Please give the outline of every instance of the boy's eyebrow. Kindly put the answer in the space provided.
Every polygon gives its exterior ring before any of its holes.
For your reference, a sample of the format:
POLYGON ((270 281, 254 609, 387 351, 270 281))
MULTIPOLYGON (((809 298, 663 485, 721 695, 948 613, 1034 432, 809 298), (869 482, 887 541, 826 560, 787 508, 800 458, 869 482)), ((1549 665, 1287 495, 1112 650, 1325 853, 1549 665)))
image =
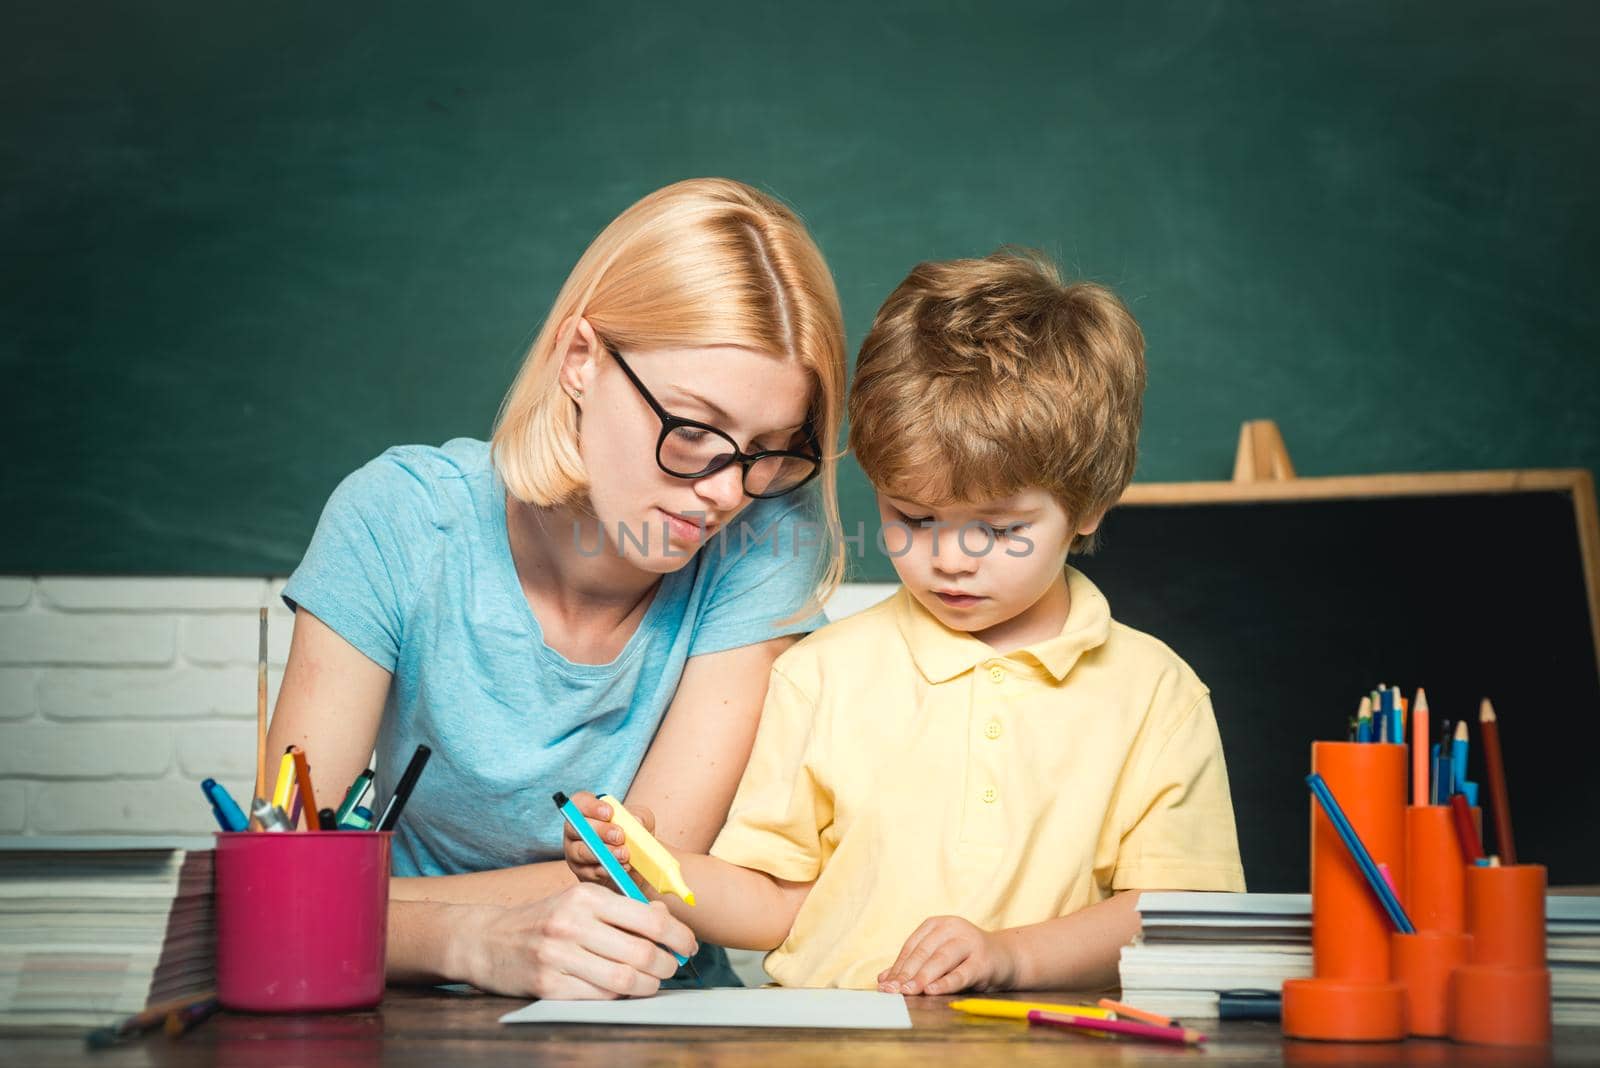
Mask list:
MULTIPOLYGON (((988 503, 976 509, 976 514, 984 518, 1030 516, 1036 513, 1036 508, 1023 506, 1012 497, 1000 501, 988 503)), ((931 511, 931 508, 909 497, 899 497, 885 492, 884 496, 897 507, 902 504, 916 511, 931 511)))

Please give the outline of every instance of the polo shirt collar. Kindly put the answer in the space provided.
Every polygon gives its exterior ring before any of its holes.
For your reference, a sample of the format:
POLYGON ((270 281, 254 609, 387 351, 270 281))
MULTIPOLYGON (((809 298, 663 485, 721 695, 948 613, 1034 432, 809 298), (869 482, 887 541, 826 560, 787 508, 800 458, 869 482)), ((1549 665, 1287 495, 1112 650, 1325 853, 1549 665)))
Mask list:
MULTIPOLYGON (((901 588, 895 613, 898 626, 916 665, 928 682, 935 684, 953 679, 987 660, 1002 658, 992 647, 966 633, 950 629, 937 620, 906 590, 901 588)), ((1109 635, 1111 618, 1107 600, 1087 577, 1072 567, 1066 569, 1070 601, 1069 614, 1059 635, 1004 655, 1004 659, 1031 659, 1038 662, 1057 682, 1062 681, 1083 654, 1104 644, 1109 635)))

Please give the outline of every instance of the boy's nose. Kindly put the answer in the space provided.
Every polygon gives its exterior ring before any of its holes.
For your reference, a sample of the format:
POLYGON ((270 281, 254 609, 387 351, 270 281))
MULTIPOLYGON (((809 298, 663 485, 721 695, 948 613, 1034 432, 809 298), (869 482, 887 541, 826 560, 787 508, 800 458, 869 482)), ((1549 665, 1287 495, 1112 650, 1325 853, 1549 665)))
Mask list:
POLYGON ((954 531, 942 531, 935 537, 932 564, 935 571, 950 575, 966 575, 976 572, 980 558, 965 551, 954 531))

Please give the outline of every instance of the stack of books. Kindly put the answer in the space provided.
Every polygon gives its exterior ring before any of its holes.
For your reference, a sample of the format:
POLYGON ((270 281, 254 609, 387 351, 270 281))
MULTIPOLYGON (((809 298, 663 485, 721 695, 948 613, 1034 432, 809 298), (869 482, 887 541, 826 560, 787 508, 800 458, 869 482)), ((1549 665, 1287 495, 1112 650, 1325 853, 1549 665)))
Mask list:
POLYGON ((6 851, 0 851, 0 1027, 105 1026, 142 1010, 148 1004, 213 990, 215 933, 211 851, 155 850, 6 851))
MULTIPOLYGON (((1284 980, 1312 975, 1310 897, 1305 894, 1237 894, 1202 892, 1146 892, 1140 897, 1141 933, 1120 954, 1122 1000, 1143 1009, 1179 1018, 1215 1018, 1220 991, 1240 989, 1280 990, 1284 980)), ((1552 983, 1553 1019, 1557 1025, 1600 1026, 1600 897, 1552 894, 1547 899, 1547 950, 1552 983)))

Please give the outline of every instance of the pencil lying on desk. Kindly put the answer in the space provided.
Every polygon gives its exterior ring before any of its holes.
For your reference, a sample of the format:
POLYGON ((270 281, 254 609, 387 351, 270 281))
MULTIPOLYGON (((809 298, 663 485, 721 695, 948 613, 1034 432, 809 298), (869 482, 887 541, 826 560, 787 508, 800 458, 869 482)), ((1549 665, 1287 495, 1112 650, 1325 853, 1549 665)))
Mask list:
POLYGON ((1206 1037, 1202 1032, 1189 1028, 1161 1027, 1130 1020, 1112 1020, 1078 1016, 1068 1016, 1035 1010, 1028 1013, 1029 1022, 1075 1030, 1118 1034, 1177 1044, 1196 1045, 1203 1043, 1206 1037))
POLYGON ((1167 1027, 1179 1026, 1178 1022, 1168 1017, 1143 1010, 1109 998, 1103 998, 1098 1001, 1098 1006, 1115 1014, 1117 1018, 1126 1018, 1146 1023, 1154 1026, 1167 1027))

